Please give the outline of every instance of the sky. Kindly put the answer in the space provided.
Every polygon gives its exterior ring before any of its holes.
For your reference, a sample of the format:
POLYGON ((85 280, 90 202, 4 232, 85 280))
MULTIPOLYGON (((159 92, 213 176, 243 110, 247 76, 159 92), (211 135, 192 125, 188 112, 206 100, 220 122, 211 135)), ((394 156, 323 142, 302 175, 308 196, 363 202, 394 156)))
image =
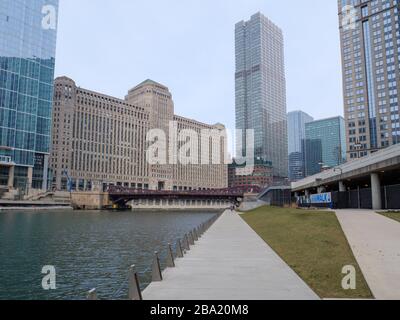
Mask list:
POLYGON ((343 114, 343 108, 339 32, 336 0, 262 0, 155 0, 149 1, 127 0, 60 0, 56 65, 56 76, 67 76, 73 79, 78 86, 120 98, 124 98, 128 90, 146 79, 151 79, 168 86, 173 96, 176 114, 208 123, 224 123, 230 130, 235 128, 235 85, 234 80, 235 66, 234 27, 237 22, 250 19, 251 15, 260 11, 283 30, 285 41, 285 57, 287 88, 287 111, 302 110, 317 119, 343 114))

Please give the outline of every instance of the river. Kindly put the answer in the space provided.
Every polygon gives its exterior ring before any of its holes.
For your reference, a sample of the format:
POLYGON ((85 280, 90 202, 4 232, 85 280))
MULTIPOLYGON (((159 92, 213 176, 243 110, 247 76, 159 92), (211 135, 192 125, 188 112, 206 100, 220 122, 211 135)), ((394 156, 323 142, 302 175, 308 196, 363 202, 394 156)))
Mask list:
POLYGON ((126 299, 128 288, 127 278, 129 266, 135 264, 139 273, 142 289, 149 283, 151 275, 150 269, 154 252, 159 250, 163 265, 167 244, 171 242, 175 246, 176 240, 216 214, 211 212, 198 213, 180 212, 157 213, 153 212, 134 212, 76 211, 62 210, 55 212, 48 211, 24 212, 0 212, 0 300, 8 299, 17 300, 76 300, 85 299, 88 290, 96 288, 100 299, 126 299), (42 288, 43 266, 54 266, 56 271, 56 290, 46 290, 42 288))

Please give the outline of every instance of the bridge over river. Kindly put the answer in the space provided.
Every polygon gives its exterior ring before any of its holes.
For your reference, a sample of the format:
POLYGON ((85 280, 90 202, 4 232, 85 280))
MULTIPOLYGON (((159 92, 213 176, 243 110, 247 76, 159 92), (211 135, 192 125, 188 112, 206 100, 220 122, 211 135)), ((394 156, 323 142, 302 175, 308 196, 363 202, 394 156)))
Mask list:
POLYGON ((177 209, 181 208, 186 209, 225 209, 233 205, 239 205, 248 193, 258 194, 261 190, 254 186, 235 188, 204 190, 190 190, 180 191, 158 190, 141 190, 128 188, 120 186, 109 186, 106 192, 74 192, 72 195, 72 205, 78 209, 128 208, 147 209, 177 209))

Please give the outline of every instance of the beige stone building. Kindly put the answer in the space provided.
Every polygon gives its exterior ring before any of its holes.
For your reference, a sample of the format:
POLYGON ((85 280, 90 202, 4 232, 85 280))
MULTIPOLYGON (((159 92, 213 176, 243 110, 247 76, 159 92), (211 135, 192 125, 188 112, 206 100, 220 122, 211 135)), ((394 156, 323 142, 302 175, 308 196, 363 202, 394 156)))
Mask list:
POLYGON ((399 107, 400 73, 399 69, 400 55, 400 38, 399 5, 397 0, 338 0, 338 5, 341 45, 344 101, 344 111, 346 123, 347 139, 347 157, 349 161, 364 157, 394 144, 400 144, 400 114, 399 107))
POLYGON ((53 175, 53 188, 59 190, 68 190, 68 176, 74 190, 102 190, 108 185, 119 185, 140 189, 192 190, 197 189, 218 189, 227 187, 227 166, 223 163, 227 155, 226 146, 225 127, 219 124, 209 125, 174 115, 174 104, 168 88, 151 80, 147 80, 130 90, 124 100, 77 87, 74 81, 66 77, 60 77, 55 80, 52 145, 50 164, 53 175), (148 150, 151 144, 147 139, 149 132, 155 129, 165 132, 165 139, 158 137, 154 142, 164 142, 157 152, 166 155, 166 162, 156 164, 149 161, 148 150), (187 144, 190 148, 188 152, 192 159, 198 159, 187 164, 181 163, 179 155, 180 146, 187 144), (198 133, 199 138, 185 141, 177 137, 188 130, 198 133), (217 155, 219 162, 205 161, 204 157, 211 159, 217 155), (213 132, 214 136, 200 136, 204 132, 213 132))

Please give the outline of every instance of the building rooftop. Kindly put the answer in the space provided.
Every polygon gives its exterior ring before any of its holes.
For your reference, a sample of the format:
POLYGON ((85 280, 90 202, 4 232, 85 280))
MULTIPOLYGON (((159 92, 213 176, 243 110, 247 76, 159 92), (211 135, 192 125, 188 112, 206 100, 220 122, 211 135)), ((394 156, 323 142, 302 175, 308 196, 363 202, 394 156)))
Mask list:
POLYGON ((146 80, 137 85, 129 91, 137 90, 136 89, 146 85, 160 86, 159 87, 169 90, 168 89, 166 86, 159 83, 155 81, 150 79, 146 79, 146 80))

